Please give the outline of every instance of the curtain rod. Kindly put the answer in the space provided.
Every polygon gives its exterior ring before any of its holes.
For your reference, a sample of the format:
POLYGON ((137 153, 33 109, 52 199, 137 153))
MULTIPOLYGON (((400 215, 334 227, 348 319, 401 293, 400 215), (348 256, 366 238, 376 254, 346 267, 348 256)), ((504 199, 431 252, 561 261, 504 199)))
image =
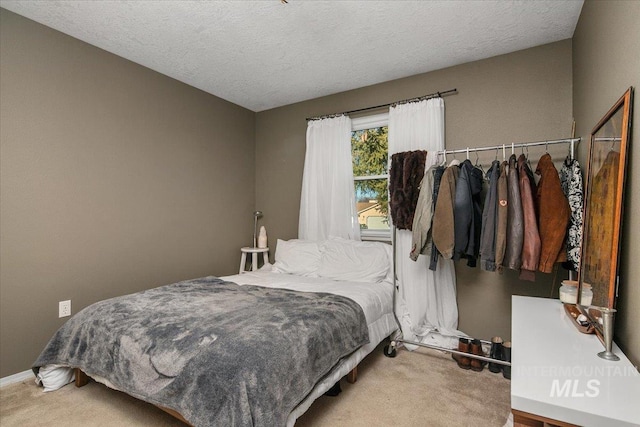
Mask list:
POLYGON ((511 148, 512 154, 515 148, 525 148, 530 146, 551 145, 563 143, 571 143, 572 158, 573 156, 573 148, 575 143, 579 143, 583 138, 580 137, 576 138, 568 138, 555 140, 539 141, 507 144, 485 147, 480 147, 474 148, 470 147, 462 149, 448 150, 441 150, 436 153, 445 155, 450 154, 465 153, 483 151, 489 151, 503 149, 503 157, 505 157, 506 152, 506 148, 511 148))
POLYGON ((412 102, 416 102, 428 99, 440 97, 444 95, 454 94, 457 93, 457 88, 444 91, 407 99, 390 103, 383 104, 375 106, 368 107, 337 113, 323 115, 306 118, 307 121, 319 120, 319 119, 339 117, 339 116, 371 110, 377 109, 390 106, 394 106, 412 102))

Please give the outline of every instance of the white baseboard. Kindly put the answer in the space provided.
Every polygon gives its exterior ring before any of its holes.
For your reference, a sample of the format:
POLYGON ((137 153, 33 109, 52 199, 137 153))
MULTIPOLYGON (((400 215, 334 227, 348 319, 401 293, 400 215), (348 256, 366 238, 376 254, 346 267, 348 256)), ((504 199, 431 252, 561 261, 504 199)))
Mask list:
POLYGON ((0 379, 0 388, 8 385, 20 382, 27 379, 33 379, 35 378, 34 374, 32 370, 28 370, 16 374, 1 378, 0 379))

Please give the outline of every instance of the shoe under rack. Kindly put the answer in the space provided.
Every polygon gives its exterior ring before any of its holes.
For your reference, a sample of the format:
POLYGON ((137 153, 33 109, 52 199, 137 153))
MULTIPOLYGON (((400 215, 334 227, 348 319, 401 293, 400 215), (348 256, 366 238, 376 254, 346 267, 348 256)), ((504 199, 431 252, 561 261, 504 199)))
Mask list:
MULTIPOLYGON (((470 358, 476 359, 487 362, 507 366, 511 366, 510 362, 499 359, 489 357, 460 351, 454 348, 449 348, 427 343, 425 343, 402 339, 401 334, 391 340, 390 344, 384 347, 384 354, 388 357, 396 357, 396 350, 400 344, 408 344, 448 352, 470 358)), ((483 344, 492 345, 491 341, 479 340, 483 344)), ((454 336, 451 338, 471 338, 466 336, 454 336)))
MULTIPOLYGON (((385 356, 394 358, 396 355, 396 350, 400 343, 409 344, 432 349, 448 352, 466 357, 510 367, 511 365, 510 361, 506 361, 482 355, 478 355, 461 351, 454 348, 448 348, 432 344, 409 340, 405 340, 402 336, 402 327, 395 311, 396 303, 396 295, 398 291, 398 284, 396 272, 396 227, 392 226, 393 267, 394 288, 392 304, 393 308, 393 314, 398 328, 398 332, 394 338, 392 338, 390 344, 385 346, 383 350, 385 356)), ((445 336, 458 339, 463 338, 468 339, 472 337, 464 336, 445 336)), ((479 340, 482 344, 487 344, 491 346, 491 341, 479 340)), ((429 333, 437 333, 443 336, 439 331, 432 331, 429 333)))

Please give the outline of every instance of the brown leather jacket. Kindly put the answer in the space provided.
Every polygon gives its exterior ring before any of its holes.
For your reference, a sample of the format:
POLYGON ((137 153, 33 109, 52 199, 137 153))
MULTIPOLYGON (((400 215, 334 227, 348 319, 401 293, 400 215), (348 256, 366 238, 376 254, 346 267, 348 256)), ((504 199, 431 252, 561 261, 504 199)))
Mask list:
POLYGON ((519 180, 524 222, 524 235, 522 253, 521 257, 522 261, 520 275, 521 280, 535 281, 535 272, 538 266, 541 248, 541 243, 537 224, 536 211, 534 203, 535 192, 533 191, 536 182, 532 181, 533 175, 527 163, 526 157, 521 154, 518 160, 519 180))
POLYGON ((542 272, 548 273, 552 272, 554 263, 566 261, 566 253, 563 249, 568 224, 570 216, 570 209, 569 204, 562 190, 558 173, 548 152, 540 158, 535 173, 541 176, 538 185, 536 200, 539 212, 538 225, 541 243, 541 251, 538 269, 542 272))

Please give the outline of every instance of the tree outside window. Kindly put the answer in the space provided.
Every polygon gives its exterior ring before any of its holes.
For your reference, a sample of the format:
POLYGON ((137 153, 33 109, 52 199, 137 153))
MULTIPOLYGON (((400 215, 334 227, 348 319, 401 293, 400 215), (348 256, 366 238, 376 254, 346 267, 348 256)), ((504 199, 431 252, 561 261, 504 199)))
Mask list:
POLYGON ((367 236, 367 232, 388 232, 390 228, 388 216, 388 126, 383 126, 353 130, 351 140, 354 180, 358 218, 363 236, 367 236))

